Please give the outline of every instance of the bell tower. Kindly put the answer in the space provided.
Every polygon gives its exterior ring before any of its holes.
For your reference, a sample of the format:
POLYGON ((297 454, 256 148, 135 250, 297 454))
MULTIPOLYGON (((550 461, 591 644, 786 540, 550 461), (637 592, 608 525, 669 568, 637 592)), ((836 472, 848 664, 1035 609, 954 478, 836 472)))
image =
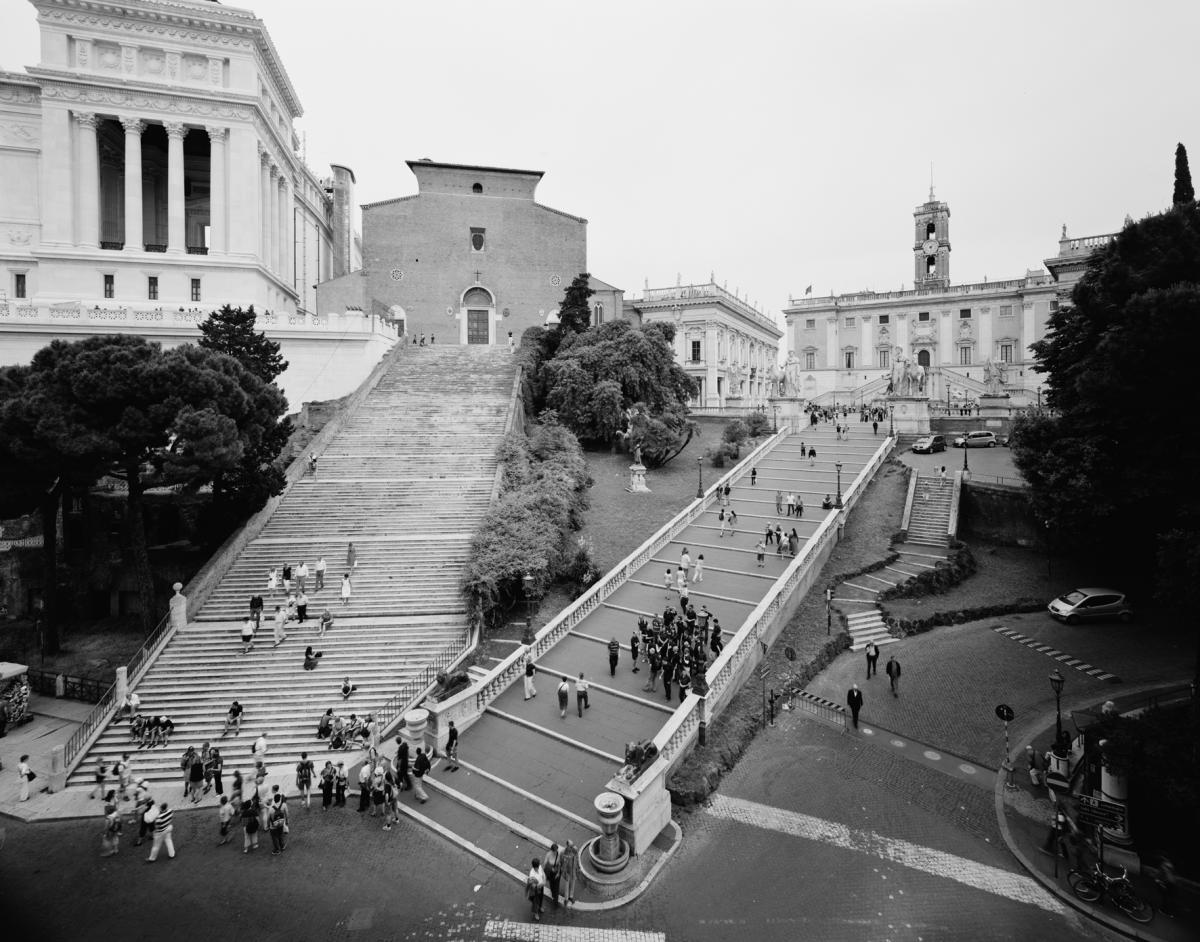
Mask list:
POLYGON ((945 287, 949 285, 949 259, 951 248, 949 237, 949 225, 950 211, 947 203, 936 200, 931 182, 929 200, 914 210, 914 287, 945 287))

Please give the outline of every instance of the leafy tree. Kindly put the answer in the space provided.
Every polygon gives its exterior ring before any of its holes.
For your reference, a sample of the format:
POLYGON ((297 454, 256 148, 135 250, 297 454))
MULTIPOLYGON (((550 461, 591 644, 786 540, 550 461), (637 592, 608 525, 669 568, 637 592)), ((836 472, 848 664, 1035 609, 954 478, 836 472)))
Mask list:
POLYGON ((179 484, 197 487, 238 464, 249 443, 255 443, 280 409, 281 394, 265 395, 263 381, 230 357, 187 344, 164 353, 159 345, 134 336, 97 336, 73 343, 57 340, 35 354, 27 381, 36 437, 66 462, 95 455, 105 473, 127 483, 128 560, 141 603, 141 616, 147 629, 154 623, 155 602, 144 524, 144 494, 150 488, 179 484))
POLYGON ((1155 566, 1156 550, 1200 542, 1200 494, 1193 485, 1200 445, 1184 419, 1200 412, 1200 389, 1188 370, 1164 369, 1164 358, 1200 345, 1200 208, 1193 201, 1126 227, 1109 246, 1095 255, 1072 295, 1072 302, 1051 315, 1047 337, 1034 345, 1038 371, 1048 374, 1048 403, 1058 414, 1033 416, 1018 423, 1014 430, 1014 458, 1030 484, 1034 509, 1065 549, 1106 552, 1121 546, 1129 580, 1146 587, 1157 577, 1159 588, 1177 597, 1186 587, 1173 581, 1189 570, 1188 564, 1155 566))
POLYGON ((1172 205, 1187 204, 1193 202, 1195 198, 1190 172, 1186 149, 1183 144, 1178 143, 1175 155, 1175 176, 1172 205))
POLYGON ((696 385, 675 361, 672 348, 673 326, 654 324, 639 329, 626 321, 614 321, 582 333, 567 334, 553 358, 543 360, 539 374, 547 405, 582 441, 610 445, 623 440, 632 448, 640 445, 647 467, 659 466, 678 454, 694 434, 694 425, 687 417, 687 402, 696 385))
POLYGON ((286 403, 279 394, 274 382, 289 366, 280 353, 280 345, 255 329, 256 316, 253 305, 244 310, 225 305, 200 324, 201 338, 198 345, 202 348, 231 356, 264 384, 262 394, 271 400, 261 404, 264 411, 279 407, 272 422, 262 427, 258 434, 247 437, 242 459, 235 467, 217 474, 213 481, 213 525, 209 532, 220 536, 258 510, 273 496, 282 492, 286 482, 277 460, 289 441, 293 428, 291 421, 282 417, 286 411, 286 403))

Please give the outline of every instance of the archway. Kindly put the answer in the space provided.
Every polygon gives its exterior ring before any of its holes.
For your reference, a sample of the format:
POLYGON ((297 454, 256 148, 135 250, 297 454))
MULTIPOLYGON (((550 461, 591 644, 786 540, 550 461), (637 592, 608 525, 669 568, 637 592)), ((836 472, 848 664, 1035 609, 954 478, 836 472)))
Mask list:
POLYGON ((487 289, 475 285, 463 294, 462 305, 466 313, 466 340, 467 344, 487 345, 491 343, 491 327, 495 306, 494 298, 487 289))

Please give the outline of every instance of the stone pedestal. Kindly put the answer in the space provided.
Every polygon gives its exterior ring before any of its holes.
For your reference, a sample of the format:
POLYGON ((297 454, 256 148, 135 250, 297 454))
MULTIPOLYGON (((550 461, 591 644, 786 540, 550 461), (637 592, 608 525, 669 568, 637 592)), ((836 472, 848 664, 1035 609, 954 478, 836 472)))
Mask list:
POLYGON ((651 493, 645 482, 646 467, 640 463, 636 463, 629 466, 630 476, 630 481, 626 488, 627 491, 633 493, 651 493))
POLYGON ((807 427, 808 419, 803 410, 807 400, 802 397, 790 396, 778 396, 769 398, 767 413, 773 422, 777 422, 780 428, 790 424, 794 431, 799 431, 807 427))
POLYGON ((114 698, 119 711, 123 705, 126 697, 129 691, 128 678, 128 670, 127 666, 121 666, 116 669, 114 698))
POLYGON ((888 396, 887 401, 891 414, 891 423, 895 433, 899 435, 927 435, 931 432, 929 399, 925 397, 888 396))
POLYGON ((979 416, 983 419, 999 419, 1008 420, 1012 414, 1011 396, 1007 394, 1001 395, 980 395, 979 400, 979 416))
POLYGON ((180 630, 186 627, 187 621, 187 599, 182 593, 183 583, 177 582, 173 584, 174 594, 169 602, 169 609, 171 626, 173 630, 180 630))
POLYGON ((429 717, 429 710, 418 708, 404 713, 404 726, 398 731, 400 736, 408 743, 410 752, 410 762, 414 761, 417 747, 425 745, 424 739, 429 717))
POLYGON ((593 802, 603 834, 585 844, 589 865, 604 874, 612 874, 624 869, 630 858, 630 847, 620 836, 619 829, 625 803, 623 796, 610 792, 602 792, 593 802))
POLYGON ((51 766, 47 788, 48 792, 55 793, 62 791, 65 787, 67 776, 67 771, 65 761, 65 745, 57 745, 51 748, 51 766))

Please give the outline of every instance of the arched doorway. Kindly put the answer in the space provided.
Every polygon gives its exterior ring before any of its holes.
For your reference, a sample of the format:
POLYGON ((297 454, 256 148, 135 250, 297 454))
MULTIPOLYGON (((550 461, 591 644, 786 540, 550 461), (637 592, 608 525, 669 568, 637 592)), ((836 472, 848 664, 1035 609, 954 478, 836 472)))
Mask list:
POLYGON ((490 292, 484 288, 476 286, 466 291, 461 302, 466 314, 466 342, 470 344, 487 345, 491 343, 491 325, 495 308, 494 299, 490 292))
POLYGON ((918 350, 917 359, 917 363, 927 370, 930 366, 931 360, 929 350, 925 349, 918 350))

